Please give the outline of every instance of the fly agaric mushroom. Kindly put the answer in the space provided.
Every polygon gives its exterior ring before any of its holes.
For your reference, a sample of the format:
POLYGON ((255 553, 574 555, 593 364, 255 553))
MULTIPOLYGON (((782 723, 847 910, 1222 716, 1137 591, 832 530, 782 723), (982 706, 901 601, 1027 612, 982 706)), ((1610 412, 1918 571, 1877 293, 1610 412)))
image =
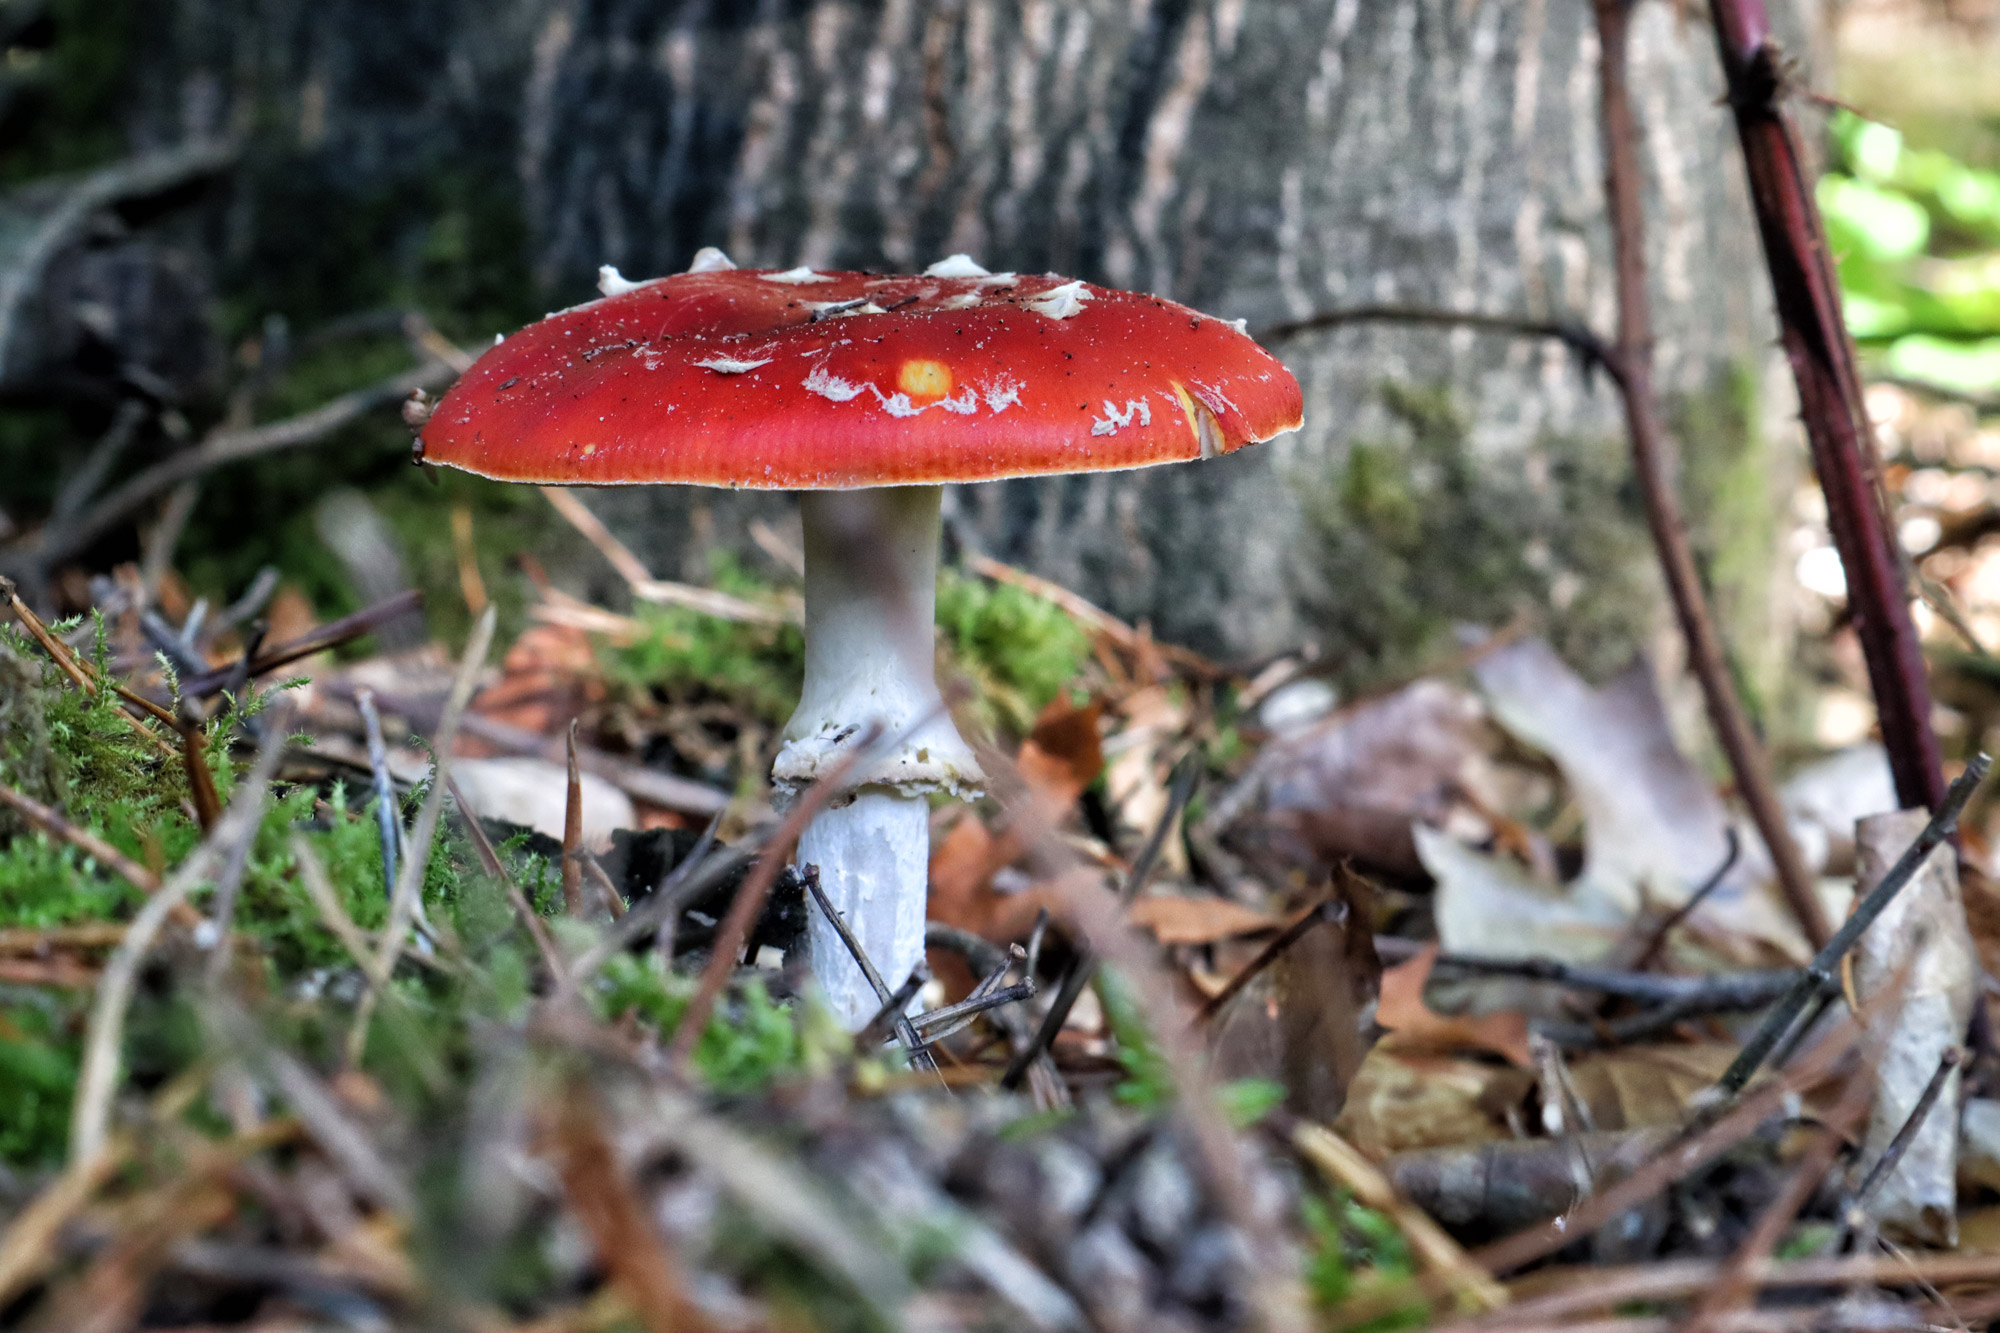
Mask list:
MULTIPOLYGON (((489 349, 434 408, 417 445, 419 459, 506 481, 567 485, 683 484, 800 491, 806 558, 804 687, 772 774, 786 797, 830 771, 871 734, 894 741, 848 777, 853 794, 818 816, 799 842, 798 863, 819 865, 823 886, 892 987, 922 961, 927 890, 929 792, 975 795, 983 774, 942 704, 932 670, 934 598, 942 484, 1134 467, 1217 456, 1299 427, 1302 395, 1293 376, 1241 329, 1165 300, 1046 275, 990 274, 961 254, 916 275, 737 269, 711 248, 688 273, 635 284, 604 268, 601 299, 551 315, 489 349)), ((830 927, 815 918, 811 944, 815 972, 834 1011, 858 1029, 881 1003, 830 927)))

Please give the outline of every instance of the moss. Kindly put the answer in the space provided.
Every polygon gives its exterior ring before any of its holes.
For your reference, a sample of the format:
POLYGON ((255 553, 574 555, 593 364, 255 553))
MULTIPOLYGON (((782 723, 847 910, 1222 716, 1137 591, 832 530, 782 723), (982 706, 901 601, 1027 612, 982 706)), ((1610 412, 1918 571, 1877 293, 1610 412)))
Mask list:
POLYGON ((1781 686, 1789 658, 1774 602, 1774 578, 1788 487, 1778 483, 1773 445, 1762 429, 1758 377, 1750 365, 1738 363, 1702 392, 1682 395, 1668 405, 1674 433, 1681 446, 1683 481, 1681 490, 1696 553, 1737 683, 1753 716, 1761 723, 1771 719, 1769 703, 1781 686))
POLYGON ((936 619, 946 651, 945 672, 959 671, 970 677, 977 691, 976 721, 1024 737, 1038 715, 1064 687, 1074 683, 1090 653, 1089 639, 1070 617, 1053 603, 1011 586, 968 577, 948 569, 941 572, 937 588, 936 619))
POLYGON ((1535 618, 1560 651, 1588 674, 1602 675, 1621 665, 1644 634, 1657 601, 1640 505, 1620 441, 1546 436, 1519 459, 1482 458, 1471 447, 1468 424, 1445 390, 1390 383, 1381 392, 1398 429, 1386 438, 1358 441, 1337 475, 1305 498, 1320 584, 1327 591, 1310 607, 1342 684, 1350 689, 1422 668, 1450 651, 1450 630, 1461 623, 1497 625, 1524 611, 1535 618))

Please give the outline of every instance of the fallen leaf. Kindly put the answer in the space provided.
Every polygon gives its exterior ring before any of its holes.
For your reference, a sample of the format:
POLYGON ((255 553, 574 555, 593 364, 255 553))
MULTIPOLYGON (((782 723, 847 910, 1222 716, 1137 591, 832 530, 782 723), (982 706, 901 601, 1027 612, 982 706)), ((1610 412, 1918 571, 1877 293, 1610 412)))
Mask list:
POLYGON ((1309 1120, 1330 1122, 1342 1111, 1350 1085, 1377 1038, 1376 1008, 1382 970, 1373 939, 1373 890, 1367 881, 1352 873, 1335 875, 1335 891, 1345 911, 1312 925, 1245 986, 1209 1025, 1209 1042, 1218 1078, 1271 1078, 1286 1088, 1286 1109, 1309 1120))
POLYGON ((1214 895, 1189 895, 1161 893, 1142 896, 1132 903, 1126 915, 1133 925, 1151 931, 1162 945, 1205 945, 1249 934, 1277 929, 1284 924, 1284 919, 1214 895))
MULTIPOLYGON (((1879 1006, 1869 1030, 1881 1047, 1874 1101, 1856 1170, 1868 1171, 1903 1127, 1946 1052, 1957 1047, 1969 1023, 1979 969, 1959 891, 1955 850, 1945 843, 1936 849, 1855 946, 1851 975, 1857 997, 1864 1002, 1888 987, 1901 987, 1892 1004, 1879 1006)), ((1957 1119, 1945 1109, 1957 1106, 1960 1073, 1950 1072, 1938 1105, 1915 1132, 1898 1164, 1865 1204, 1868 1213, 1890 1236, 1949 1248, 1957 1237, 1955 1181, 1958 1145, 1957 1119)), ((1863 892, 1876 885, 1928 822, 1929 812, 1919 809, 1868 817, 1857 825, 1857 888, 1863 892)))
POLYGON ((1487 1061, 1456 1057, 1420 1055, 1392 1050, 1378 1043, 1363 1060, 1348 1087, 1345 1104, 1334 1125, 1337 1131, 1377 1162, 1393 1153, 1477 1143, 1508 1138, 1507 1126, 1487 1109, 1487 1095, 1495 1080, 1514 1071, 1487 1061))
POLYGON ((1456 789, 1474 780, 1473 770, 1481 763, 1489 733, 1480 703, 1466 691, 1439 681, 1425 680, 1333 716, 1296 734, 1272 742, 1260 756, 1249 778, 1258 794, 1254 810, 1283 848, 1288 838, 1296 841, 1292 857, 1329 863, 1346 857, 1403 874, 1422 874, 1411 832, 1413 822, 1444 823, 1452 808, 1456 789))
POLYGON ((1403 963, 1383 971, 1377 1021, 1387 1032, 1382 1044, 1395 1050, 1443 1052, 1477 1050, 1498 1054, 1521 1068, 1532 1066, 1526 1016, 1517 1012, 1484 1014, 1476 1017, 1440 1015, 1425 1003, 1424 990, 1439 950, 1433 942, 1403 963))

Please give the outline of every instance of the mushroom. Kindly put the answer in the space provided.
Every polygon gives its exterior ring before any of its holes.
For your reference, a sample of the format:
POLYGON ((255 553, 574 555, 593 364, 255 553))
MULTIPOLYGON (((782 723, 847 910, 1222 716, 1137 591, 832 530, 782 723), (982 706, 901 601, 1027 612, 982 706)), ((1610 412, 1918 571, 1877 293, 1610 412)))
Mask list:
MULTIPOLYGON (((434 409, 416 446, 420 460, 507 481, 568 485, 687 484, 800 491, 806 557, 804 690, 772 772, 782 800, 831 771, 854 748, 878 736, 847 794, 804 832, 796 859, 819 867, 824 888, 892 987, 922 961, 929 847, 928 794, 976 795, 984 778, 943 705, 933 674, 933 606, 943 484, 1126 468, 1217 456, 1299 427, 1302 395, 1292 375, 1234 324, 1162 299, 1048 275, 991 274, 961 254, 916 275, 735 269, 719 251, 705 250, 688 273, 633 284, 608 267, 600 275, 605 298, 550 315, 487 350, 434 409)), ((815 973, 835 1013, 858 1029, 881 1002, 827 924, 815 919, 810 941, 815 973)))

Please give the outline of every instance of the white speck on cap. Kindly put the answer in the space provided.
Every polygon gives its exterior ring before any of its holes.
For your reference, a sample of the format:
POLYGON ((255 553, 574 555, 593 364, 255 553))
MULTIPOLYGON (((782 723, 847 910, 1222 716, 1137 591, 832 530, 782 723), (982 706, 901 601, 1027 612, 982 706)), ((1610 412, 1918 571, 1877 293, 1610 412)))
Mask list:
POLYGON ((1084 309, 1084 304, 1092 295, 1081 280, 1075 280, 1053 288, 1026 302, 1027 308, 1052 319, 1065 319, 1073 317, 1084 309))
POLYGON ((787 271, 757 275, 764 281, 790 285, 806 285, 833 282, 833 278, 817 273, 809 268, 802 266, 787 271))
POLYGON ((990 276, 990 271, 963 253, 956 253, 931 265, 924 270, 924 276, 940 278, 969 278, 990 276))
POLYGON ((647 285, 652 280, 634 281, 626 279, 615 266, 607 264, 598 268, 597 289, 606 297, 615 297, 647 285))
POLYGON ((1241 334, 1247 334, 1247 318, 1237 318, 1229 322, 1234 330, 1241 334))
POLYGON ((725 357, 717 357, 693 363, 719 374, 727 375, 742 374, 770 363, 772 357, 755 360, 741 360, 725 357))
POLYGON ((701 273, 732 270, 738 266, 719 248, 712 246, 705 246, 697 251, 688 270, 689 273, 701 273))

